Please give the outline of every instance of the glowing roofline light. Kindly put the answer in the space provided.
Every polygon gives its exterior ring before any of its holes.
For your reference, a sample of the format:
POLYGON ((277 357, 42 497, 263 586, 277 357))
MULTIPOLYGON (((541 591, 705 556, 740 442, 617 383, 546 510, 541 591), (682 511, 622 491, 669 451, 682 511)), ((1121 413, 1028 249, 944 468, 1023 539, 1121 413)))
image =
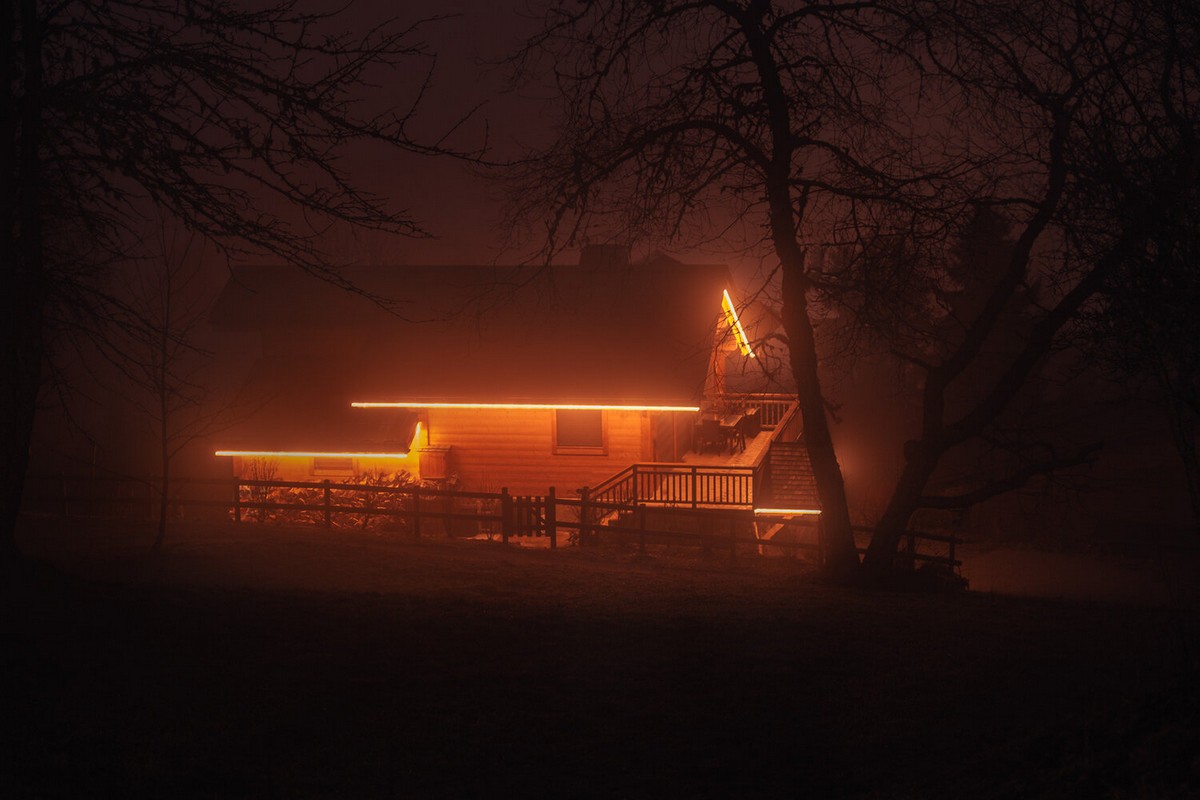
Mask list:
POLYGON ((214 456, 255 457, 303 457, 326 458, 407 458, 408 453, 345 452, 307 451, 268 451, 246 450, 216 450, 214 456))
POLYGON ((725 312, 729 326, 732 330, 740 352, 744 355, 753 358, 757 357, 750 345, 749 339, 741 323, 727 289, 723 293, 722 307, 725 312))
POLYGON ((366 408, 465 409, 509 410, 614 410, 698 412, 701 408, 697 406, 594 404, 517 403, 472 403, 400 401, 396 402, 351 402, 353 408, 366 408))
POLYGON ((792 509, 782 508, 754 508, 754 515, 775 516, 806 516, 819 515, 823 512, 819 509, 794 508, 792 509))

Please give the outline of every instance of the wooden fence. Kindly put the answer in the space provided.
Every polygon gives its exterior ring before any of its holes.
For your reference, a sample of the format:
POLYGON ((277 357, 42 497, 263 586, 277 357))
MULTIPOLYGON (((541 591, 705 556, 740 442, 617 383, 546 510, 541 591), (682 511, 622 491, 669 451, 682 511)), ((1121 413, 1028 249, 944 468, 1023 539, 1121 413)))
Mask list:
MULTIPOLYGON (((688 503, 654 505, 605 492, 581 491, 578 497, 559 497, 552 486, 545 495, 514 495, 507 492, 474 492, 414 486, 392 487, 367 484, 233 479, 180 479, 172 499, 173 506, 222 509, 237 522, 280 520, 300 522, 326 527, 362 527, 382 521, 398 534, 417 539, 433 536, 485 535, 506 542, 513 538, 546 537, 551 548, 557 548, 563 530, 580 546, 592 546, 603 540, 632 542, 643 553, 650 546, 694 546, 706 552, 725 551, 731 556, 782 551, 794 555, 809 551, 823 561, 819 516, 799 517, 787 523, 804 536, 760 540, 752 508, 690 501, 705 494, 691 488, 691 472, 686 477, 688 503), (204 488, 200 497, 182 490, 204 488)), ((34 477, 30 485, 57 489, 47 494, 26 494, 26 510, 67 515, 111 516, 114 509, 134 509, 143 520, 153 518, 158 511, 157 486, 153 480, 125 478, 34 477), (95 490, 106 485, 117 492, 107 497, 95 490), (70 494, 70 488, 91 487, 88 493, 70 494)), ((918 561, 957 568, 956 537, 910 530, 899 556, 915 565, 918 561)), ((698 472, 696 486, 705 486, 698 472)))

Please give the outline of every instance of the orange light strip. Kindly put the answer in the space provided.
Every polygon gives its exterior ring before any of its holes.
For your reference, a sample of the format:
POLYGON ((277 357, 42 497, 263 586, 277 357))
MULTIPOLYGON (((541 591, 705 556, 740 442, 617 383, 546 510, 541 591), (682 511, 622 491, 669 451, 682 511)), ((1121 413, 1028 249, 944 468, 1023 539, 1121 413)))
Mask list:
POLYGON ((243 450, 217 450, 213 455, 220 456, 253 457, 305 457, 350 458, 391 458, 400 459, 408 457, 408 453, 343 452, 305 451, 265 451, 243 450))
POLYGON ((819 515, 822 513, 820 509, 797 509, 775 508, 754 508, 754 515, 775 516, 796 516, 819 515))
POLYGON ((733 333, 740 352, 745 356, 756 359, 756 355, 752 350, 748 337, 741 323, 727 289, 723 291, 722 307, 725 313, 727 322, 733 333))
POLYGON ((527 410, 614 410, 699 412, 700 406, 640 405, 572 404, 530 403, 472 403, 403 401, 405 402, 354 402, 350 405, 355 408, 417 408, 527 410))

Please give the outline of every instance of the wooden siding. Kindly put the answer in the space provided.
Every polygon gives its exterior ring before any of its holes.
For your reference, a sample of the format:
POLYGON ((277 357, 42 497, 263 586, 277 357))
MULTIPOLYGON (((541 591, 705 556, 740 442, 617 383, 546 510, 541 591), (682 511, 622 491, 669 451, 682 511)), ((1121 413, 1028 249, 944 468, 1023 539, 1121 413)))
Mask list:
POLYGON ((453 447, 448 456, 450 473, 459 475, 460 488, 490 492, 506 486, 514 494, 544 493, 549 486, 555 486, 561 494, 573 493, 578 488, 596 483, 635 462, 650 458, 652 454, 645 452, 644 411, 604 410, 606 454, 600 455, 554 453, 553 411, 537 409, 502 410, 496 409, 428 409, 421 414, 427 425, 428 444, 453 447))

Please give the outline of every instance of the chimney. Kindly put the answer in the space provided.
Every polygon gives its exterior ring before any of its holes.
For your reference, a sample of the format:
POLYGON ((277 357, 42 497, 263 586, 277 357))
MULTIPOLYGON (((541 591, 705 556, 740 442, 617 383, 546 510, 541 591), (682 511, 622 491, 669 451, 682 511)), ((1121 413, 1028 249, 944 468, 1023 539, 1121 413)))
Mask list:
POLYGON ((579 263, 581 267, 596 268, 612 268, 627 267, 630 263, 630 246, 615 244, 588 244, 583 247, 580 256, 579 263))

